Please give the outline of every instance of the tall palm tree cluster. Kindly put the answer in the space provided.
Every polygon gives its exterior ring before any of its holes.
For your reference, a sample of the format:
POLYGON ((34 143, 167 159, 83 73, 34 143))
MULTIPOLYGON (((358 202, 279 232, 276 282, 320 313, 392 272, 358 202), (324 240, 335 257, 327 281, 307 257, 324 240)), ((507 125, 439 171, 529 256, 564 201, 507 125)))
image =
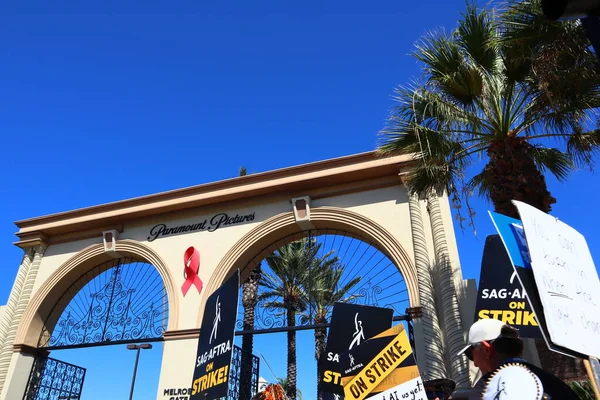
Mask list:
MULTIPOLYGON (((242 291, 242 300, 244 308, 244 330, 251 330, 254 326, 254 309, 259 301, 266 308, 280 310, 285 315, 287 328, 295 328, 298 318, 302 324, 308 323, 325 324, 335 302, 346 302, 354 297, 348 294, 360 280, 360 276, 346 282, 342 282, 343 266, 332 251, 319 255, 322 245, 313 238, 304 238, 281 247, 265 259, 267 268, 254 270, 244 284, 242 291), (263 289, 259 294, 259 287, 263 289)), ((283 385, 288 399, 297 399, 298 391, 296 385, 297 380, 296 361, 296 330, 290 329, 287 333, 287 376, 283 385)), ((315 341, 315 358, 318 362, 325 351, 326 337, 326 328, 317 328, 314 333, 315 341)), ((248 354, 252 352, 252 337, 249 333, 243 340, 242 347, 248 354)), ((317 376, 317 393, 320 400, 320 378, 317 376)))
MULTIPOLYGON (((462 228, 465 218, 460 212, 464 200, 470 217, 474 214, 467 200, 475 193, 492 202, 496 212, 519 219, 518 212, 510 201, 519 200, 548 213, 556 200, 549 191, 544 174, 550 173, 563 182, 573 170, 584 167, 593 168, 594 157, 600 148, 600 131, 598 127, 598 109, 600 105, 600 77, 598 61, 579 21, 561 22, 547 21, 543 15, 540 0, 509 0, 493 8, 481 8, 469 3, 456 28, 450 32, 436 31, 428 34, 417 44, 413 55, 422 65, 423 75, 411 84, 397 88, 395 98, 396 102, 386 127, 382 130, 379 151, 383 154, 414 154, 406 185, 412 194, 423 194, 433 191, 449 193, 456 205, 458 220, 462 228)), ((542 364, 564 376, 576 374, 583 369, 574 360, 551 353, 543 341, 536 340, 542 364)))
POLYGON ((450 32, 436 31, 428 34, 417 44, 413 56, 422 64, 423 76, 411 84, 397 88, 395 98, 397 103, 382 134, 380 152, 385 154, 410 153, 416 155, 406 183, 414 194, 432 190, 447 191, 456 198, 466 199, 475 192, 491 200, 497 212, 519 218, 511 200, 523 201, 545 212, 550 212, 555 199, 548 190, 544 175, 547 171, 562 181, 577 167, 592 165, 594 153, 600 148, 600 132, 596 129, 598 108, 600 104, 600 78, 597 58, 591 50, 583 29, 578 22, 551 22, 544 19, 539 0, 515 1, 507 2, 500 10, 487 8, 481 9, 470 3, 455 29, 450 32), (474 169, 478 161, 484 161, 483 169, 474 169))

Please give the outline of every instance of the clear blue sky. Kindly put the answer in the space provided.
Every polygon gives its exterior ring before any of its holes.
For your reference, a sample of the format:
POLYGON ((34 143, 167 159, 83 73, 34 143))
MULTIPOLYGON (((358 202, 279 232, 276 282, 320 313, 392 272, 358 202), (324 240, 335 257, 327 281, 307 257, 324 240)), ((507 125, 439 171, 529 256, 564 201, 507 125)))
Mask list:
MULTIPOLYGON (((0 156, 5 165, 0 182, 0 256, 1 262, 0 303, 6 302, 22 253, 13 245, 16 220, 228 178, 236 175, 241 164, 253 173, 375 149, 377 133, 385 122, 394 85, 406 83, 420 72, 414 59, 407 56, 420 34, 439 26, 453 27, 465 4, 464 0, 398 1, 384 0, 372 3, 353 1, 306 2, 254 1, 209 2, 187 1, 37 1, 4 3, 0 12, 0 130, 3 139, 0 156), (304 141, 306 147, 299 151, 297 144, 304 141)), ((54 356, 89 366, 83 399, 126 398, 134 355, 121 347, 96 349, 54 356)), ((572 176, 568 184, 559 184, 549 178, 550 189, 558 199, 554 214, 587 236, 595 260, 600 260, 597 228, 600 218, 594 208, 598 201, 599 176, 583 171, 572 176)), ((487 215, 488 204, 475 200, 479 238, 457 231, 464 277, 478 278, 484 236, 495 233, 487 215)), ((138 400, 154 398, 160 357, 160 348, 142 354, 138 400)), ((311 352, 301 352, 299 385, 308 400, 314 398, 314 369, 311 352)), ((271 364, 278 375, 285 376, 283 361, 271 364)), ((259 351, 266 346, 265 339, 257 339, 259 351)), ((310 333, 302 334, 306 344, 311 343, 310 333)), ((285 335, 281 334, 280 345, 283 353, 285 335)), ((271 378, 263 366, 263 377, 271 378)))

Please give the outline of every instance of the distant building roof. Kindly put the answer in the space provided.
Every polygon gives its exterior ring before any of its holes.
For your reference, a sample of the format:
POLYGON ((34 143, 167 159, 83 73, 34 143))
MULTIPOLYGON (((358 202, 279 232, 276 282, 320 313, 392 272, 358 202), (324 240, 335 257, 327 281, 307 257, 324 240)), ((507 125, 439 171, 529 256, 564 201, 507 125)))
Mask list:
POLYGON ((265 389, 265 387, 269 384, 267 380, 266 380, 261 376, 258 381, 258 392, 260 392, 265 389))

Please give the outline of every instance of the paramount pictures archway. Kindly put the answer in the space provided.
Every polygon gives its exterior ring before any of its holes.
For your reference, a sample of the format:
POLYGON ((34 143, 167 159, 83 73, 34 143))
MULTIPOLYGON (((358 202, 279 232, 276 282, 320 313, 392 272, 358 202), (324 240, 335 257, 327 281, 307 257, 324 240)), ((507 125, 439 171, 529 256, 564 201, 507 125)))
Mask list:
MULTIPOLYGON (((161 306, 154 306, 152 313, 160 309, 161 316, 154 324, 161 327, 151 339, 164 341, 161 373, 157 398, 170 400, 190 388, 199 329, 206 300, 236 268, 242 270, 241 283, 245 282, 253 268, 279 246, 306 235, 331 248, 334 235, 338 241, 334 250, 342 254, 341 239, 363 243, 383 260, 378 267, 364 261, 370 253, 363 249, 363 262, 354 257, 357 270, 370 271, 372 279, 361 279, 354 302, 392 305, 398 317, 405 315, 407 308, 421 307, 422 316, 413 320, 415 344, 419 367, 425 378, 450 377, 462 388, 470 385, 467 359, 454 356, 463 345, 469 324, 464 319, 463 285, 454 237, 449 202, 444 194, 419 198, 407 196, 401 176, 409 157, 379 157, 372 152, 236 178, 225 181, 18 222, 17 245, 24 249, 24 256, 0 325, 0 400, 22 398, 30 381, 36 358, 53 343, 64 341, 57 328, 77 324, 58 312, 72 295, 69 291, 81 277, 113 260, 130 259, 149 264, 161 279, 164 286, 161 306), (192 246, 200 253, 198 268, 192 271, 202 283, 182 290, 186 280, 184 254, 192 246), (383 262, 386 266, 381 270, 393 272, 402 293, 390 292, 394 287, 376 286, 376 273, 383 262), (396 299, 389 303, 377 296, 386 292, 396 299), (188 373, 180 371, 182 365, 190 365, 188 373)), ((108 339, 120 342, 129 340, 126 333, 100 331, 97 336, 104 343, 108 339)), ((254 330, 269 328, 268 311, 259 308, 254 330)), ((91 345, 88 332, 80 333, 80 345, 91 345)), ((298 322, 305 327, 315 322, 309 319, 298 322)))

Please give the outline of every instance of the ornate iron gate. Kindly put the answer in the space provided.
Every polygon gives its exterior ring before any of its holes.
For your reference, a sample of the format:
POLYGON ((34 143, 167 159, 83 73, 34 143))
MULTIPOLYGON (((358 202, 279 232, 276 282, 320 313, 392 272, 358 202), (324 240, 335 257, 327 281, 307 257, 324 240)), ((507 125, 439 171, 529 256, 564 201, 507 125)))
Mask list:
POLYGON ((79 400, 81 395, 86 369, 48 357, 36 357, 31 372, 23 400, 79 400))
POLYGON ((102 263, 84 273, 63 293, 46 318, 40 334, 37 348, 42 354, 37 355, 33 364, 23 400, 79 400, 85 375, 86 369, 45 356, 52 350, 82 348, 97 346, 144 342, 155 342, 165 340, 163 336, 168 324, 168 303, 167 292, 159 272, 153 265, 140 259, 126 258, 119 258, 102 263))
POLYGON ((240 399, 240 389, 242 385, 250 385, 251 394, 250 398, 254 397, 258 391, 259 369, 259 363, 260 361, 258 357, 252 354, 245 354, 246 357, 251 356, 252 358, 252 370, 250 376, 242 376, 242 368, 243 350, 237 346, 233 346, 233 353, 230 367, 229 390, 229 394, 227 400, 236 400, 240 399), (250 380, 249 384, 245 381, 250 380))

